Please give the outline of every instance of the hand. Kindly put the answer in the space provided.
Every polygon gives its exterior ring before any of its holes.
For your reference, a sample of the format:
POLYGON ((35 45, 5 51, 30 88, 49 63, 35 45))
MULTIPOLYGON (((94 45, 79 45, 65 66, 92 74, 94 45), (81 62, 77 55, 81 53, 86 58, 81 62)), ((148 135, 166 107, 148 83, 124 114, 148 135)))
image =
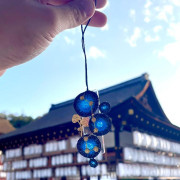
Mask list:
MULTIPOLYGON (((106 24, 106 16, 102 13, 95 10, 94 0, 0 0, 0 76, 4 73, 6 69, 23 63, 32 59, 38 55, 46 49, 56 35, 66 29, 77 27, 81 24, 85 24, 90 17, 92 17, 91 21, 90 26, 101 27, 106 24)), ((97 0, 97 8, 102 8, 106 4, 106 0, 97 0)))

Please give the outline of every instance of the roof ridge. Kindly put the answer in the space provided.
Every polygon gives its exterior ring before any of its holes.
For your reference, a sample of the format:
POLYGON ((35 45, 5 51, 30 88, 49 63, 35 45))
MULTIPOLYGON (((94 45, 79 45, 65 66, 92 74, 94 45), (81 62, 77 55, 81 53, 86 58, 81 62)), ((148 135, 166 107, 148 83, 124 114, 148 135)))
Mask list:
MULTIPOLYGON (((149 76, 148 73, 143 73, 141 76, 131 79, 127 81, 122 82, 112 86, 104 88, 103 89, 99 91, 99 95, 101 95, 109 92, 110 91, 114 91, 125 86, 136 83, 140 81, 147 81, 149 80, 149 76)), ((67 106, 73 103, 74 99, 70 99, 72 100, 68 100, 57 104, 52 104, 51 107, 49 111, 55 110, 61 107, 67 106)))
POLYGON ((103 89, 99 91, 99 94, 103 94, 107 92, 107 91, 114 90, 121 88, 121 87, 136 83, 140 81, 145 81, 143 80, 148 81, 148 76, 150 76, 146 73, 142 74, 141 76, 131 79, 127 81, 125 81, 121 83, 108 87, 103 89))

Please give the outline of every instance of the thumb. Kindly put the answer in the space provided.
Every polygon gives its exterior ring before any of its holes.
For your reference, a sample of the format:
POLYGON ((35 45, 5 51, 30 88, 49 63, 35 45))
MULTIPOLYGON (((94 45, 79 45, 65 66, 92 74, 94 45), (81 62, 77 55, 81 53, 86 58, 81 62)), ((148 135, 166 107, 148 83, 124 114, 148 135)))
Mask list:
POLYGON ((55 15, 57 18, 59 29, 60 27, 59 31, 63 31, 63 30, 71 28, 76 27, 82 24, 94 15, 95 11, 95 5, 93 0, 74 0, 64 5, 58 6, 51 6, 51 7, 55 13, 55 15))

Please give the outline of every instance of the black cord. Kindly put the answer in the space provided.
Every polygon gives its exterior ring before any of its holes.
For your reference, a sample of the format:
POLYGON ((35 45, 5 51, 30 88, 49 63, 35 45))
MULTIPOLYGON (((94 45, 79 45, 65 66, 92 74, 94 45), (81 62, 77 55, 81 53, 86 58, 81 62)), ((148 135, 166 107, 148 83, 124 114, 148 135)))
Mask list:
MULTIPOLYGON (((90 18, 87 23, 84 29, 83 30, 83 25, 81 25, 82 38, 81 42, 82 40, 82 49, 84 54, 85 62, 85 79, 87 91, 89 90, 88 85, 88 74, 87 63, 87 59, 85 45, 85 39, 84 38, 85 32, 91 20, 91 18, 90 18)), ((96 8, 97 1, 98 0, 95 0, 95 6, 96 8)))

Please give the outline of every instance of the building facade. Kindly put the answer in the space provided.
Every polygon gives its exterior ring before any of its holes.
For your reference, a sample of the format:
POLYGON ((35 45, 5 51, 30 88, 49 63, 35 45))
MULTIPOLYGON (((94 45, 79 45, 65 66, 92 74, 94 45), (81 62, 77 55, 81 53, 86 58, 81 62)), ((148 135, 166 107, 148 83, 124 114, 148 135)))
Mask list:
POLYGON ((142 76, 120 84, 99 91, 100 98, 101 102, 108 101, 112 108, 109 114, 112 121, 112 125, 111 132, 104 136, 105 146, 105 152, 100 153, 97 158, 100 165, 96 168, 91 168, 88 164, 87 159, 82 157, 76 150, 76 143, 80 136, 77 130, 77 125, 71 122, 72 115, 75 114, 73 107, 73 100, 51 106, 49 112, 41 118, 22 128, 8 134, 0 136, 0 148, 3 152, 4 171, 7 171, 7 180, 21 179, 19 180, 29 179, 55 180, 66 179, 102 179, 149 179, 150 177, 153 179, 180 179, 180 128, 173 125, 169 121, 159 103, 147 74, 143 74, 142 76))
MULTIPOLYGON (((11 125, 9 121, 1 117, 0 118, 0 135, 8 133, 15 130, 15 128, 11 125)), ((0 180, 5 180, 6 178, 6 174, 3 170, 3 165, 2 161, 3 161, 2 151, 0 151, 0 180)))

